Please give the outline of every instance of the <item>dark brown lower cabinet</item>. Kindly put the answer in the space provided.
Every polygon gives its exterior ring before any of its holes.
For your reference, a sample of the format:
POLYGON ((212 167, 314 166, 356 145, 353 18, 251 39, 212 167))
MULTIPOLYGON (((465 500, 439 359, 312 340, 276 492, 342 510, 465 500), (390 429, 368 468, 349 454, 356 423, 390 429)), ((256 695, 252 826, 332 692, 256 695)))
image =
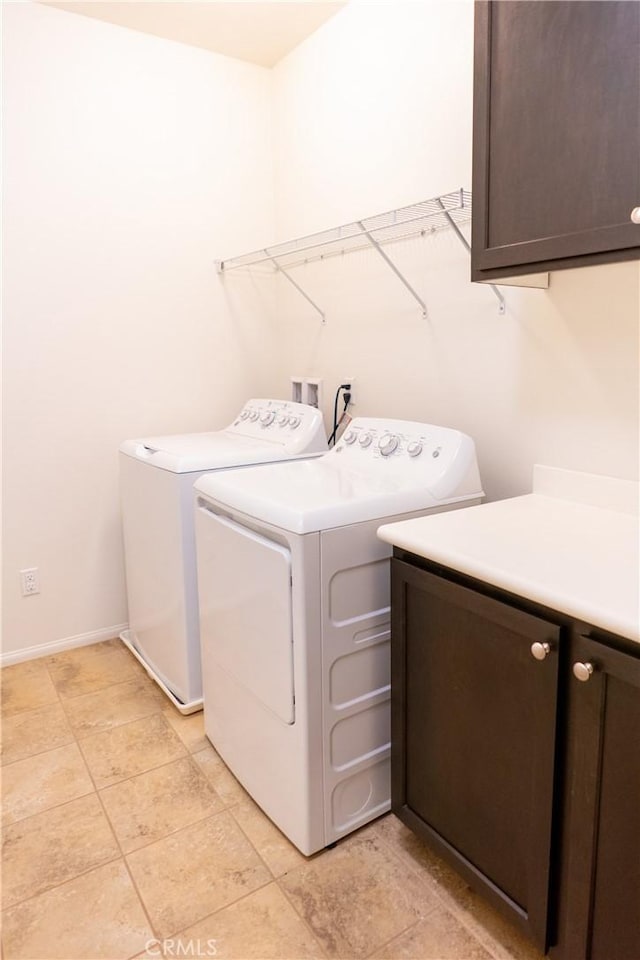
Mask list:
POLYGON ((490 598, 396 560, 393 567, 393 802, 394 812, 460 870, 472 886, 483 891, 498 908, 504 910, 545 950, 547 945, 547 905, 549 884, 554 777, 559 627, 490 598), (531 655, 532 644, 549 645, 549 654, 539 661, 531 655))
POLYGON ((572 639, 567 704, 567 779, 563 812, 562 867, 559 897, 558 947, 551 955, 572 960, 637 960, 640 956, 640 660, 587 636, 578 634, 572 639))
POLYGON ((516 923, 541 949, 559 960, 640 960, 640 650, 616 649, 617 637, 594 640, 592 631, 566 617, 398 550, 392 562, 392 807, 397 816, 463 875, 469 884, 516 923))

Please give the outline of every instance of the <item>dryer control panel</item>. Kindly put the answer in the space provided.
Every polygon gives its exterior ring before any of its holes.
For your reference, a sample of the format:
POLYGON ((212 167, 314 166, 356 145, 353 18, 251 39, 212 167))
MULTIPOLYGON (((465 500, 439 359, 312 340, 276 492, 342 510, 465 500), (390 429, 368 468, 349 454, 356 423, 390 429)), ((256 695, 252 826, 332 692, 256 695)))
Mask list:
POLYGON ((338 457, 341 468, 373 477, 378 476, 392 479, 401 487, 423 486, 437 494, 439 486, 450 488, 456 474, 475 466, 475 447, 471 438, 457 430, 418 422, 377 418, 358 418, 353 420, 339 441, 324 459, 338 457))

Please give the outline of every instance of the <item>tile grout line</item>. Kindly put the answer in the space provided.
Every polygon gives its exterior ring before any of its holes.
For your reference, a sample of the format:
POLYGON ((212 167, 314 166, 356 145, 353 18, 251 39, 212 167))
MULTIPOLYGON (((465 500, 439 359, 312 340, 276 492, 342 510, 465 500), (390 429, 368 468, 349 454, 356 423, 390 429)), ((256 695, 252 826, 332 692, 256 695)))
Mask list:
POLYGON ((299 913, 286 895, 269 865, 240 823, 233 814, 233 810, 241 805, 242 801, 238 801, 220 812, 230 813, 234 822, 249 844, 266 870, 270 877, 268 881, 244 895, 197 920, 171 935, 175 938, 196 924, 204 921, 214 916, 223 910, 246 899, 259 890, 264 889, 272 883, 276 885, 314 940, 319 946, 326 958, 326 952, 316 935, 307 922, 299 913))
POLYGON ((191 754, 187 753, 185 755, 172 759, 142 770, 129 776, 95 789, 100 793, 122 785, 137 779, 141 777, 179 762, 186 760, 193 760, 197 769, 202 776, 221 802, 225 803, 208 781, 205 775, 191 754))
MULTIPOLYGON (((94 780, 90 770, 89 771, 89 775, 90 775, 104 815, 113 834, 117 845, 121 853, 123 864, 142 909, 149 925, 149 928, 153 933, 156 939, 160 939, 160 932, 153 922, 145 898, 144 898, 132 871, 127 858, 130 855, 125 853, 110 817, 101 795, 101 791, 95 787, 95 780, 94 780)), ((159 703, 158 710, 148 715, 151 716, 160 715, 174 734, 176 735, 185 751, 185 756, 191 760, 192 756, 183 740, 179 736, 165 716, 163 708, 164 704, 159 703)), ((74 731, 79 748, 84 758, 84 754, 80 743, 80 739, 74 731)), ((117 783, 126 782, 141 774, 138 774, 117 783)), ((171 836, 181 831, 177 830, 166 836, 171 836)), ((149 844, 137 849, 144 849, 153 844, 149 844)), ((142 774, 150 772, 150 770, 142 771, 142 774)), ((150 769, 158 769, 158 766, 150 769)), ((131 956, 139 956, 139 953, 131 956)), ((146 719, 146 717, 141 717, 140 719, 146 719)), ((169 764, 163 764, 159 766, 164 766, 169 764)), ((109 786, 115 786, 118 784, 113 784, 109 786)), ((203 776, 204 776, 204 772, 200 771, 203 776)), ((214 789, 214 793, 218 796, 218 795, 214 789)), ((115 727, 107 729, 116 729, 115 727)), ((108 789, 108 787, 104 787, 103 789, 108 789)), ((129 721, 132 723, 137 721, 129 721)), ((173 763, 177 761, 169 761, 173 763)), ((125 726, 125 724, 120 725, 121 726, 125 726)), ((163 837, 159 839, 166 839, 163 837)), ((130 851, 133 853, 137 851, 130 851)), ((183 757, 179 759, 185 759, 183 757)), ((111 686, 116 686, 116 684, 111 686)), ((191 826, 192 824, 187 825, 191 826)))
POLYGON ((39 757, 41 757, 48 753, 67 747, 75 743, 75 737, 74 737, 66 742, 43 750, 39 750, 24 757, 21 757, 2 764, 0 764, 0 773, 9 769, 16 764, 39 757))
POLYGON ((195 925, 202 923, 216 916, 231 907, 246 900, 258 892, 265 889, 276 881, 272 878, 271 880, 242 895, 238 898, 230 902, 219 907, 213 911, 172 933, 162 939, 177 939, 195 925))
MULTIPOLYGON (((114 723, 100 729, 92 730, 81 736, 74 730, 74 736, 78 741, 87 739, 98 734, 103 734, 140 720, 146 719, 157 714, 162 714, 162 709, 157 709, 144 714, 131 720, 124 721, 123 723, 114 723)), ((117 684, 97 692, 101 693, 108 689, 113 689, 113 687, 121 685, 117 684)), ((73 724, 66 710, 65 713, 73 730, 73 724)), ((62 701, 64 710, 64 705, 65 701, 62 701)))
MULTIPOLYGON (((490 941, 480 937, 476 929, 469 925, 465 918, 463 911, 459 909, 455 903, 449 903, 435 887, 432 891, 442 907, 448 911, 491 956, 495 960, 505 960, 505 955, 495 951, 499 945, 480 923, 481 932, 486 932, 490 941)), ((421 884, 428 886, 422 874, 413 864, 406 861, 397 853, 391 843, 383 836, 377 832, 376 836, 398 861, 404 865, 417 877, 421 884)))
MULTIPOLYGON (((192 926, 203 921, 224 909, 244 899, 257 891, 269 885, 273 881, 269 880, 267 883, 261 884, 253 890, 230 902, 220 907, 211 913, 204 916, 193 921, 176 933, 172 933, 161 938, 158 932, 158 940, 165 940, 175 938, 179 932, 183 932, 187 930, 192 926)), ((229 812, 229 807, 192 823, 183 826, 169 834, 153 842, 155 843, 162 842, 169 837, 174 837, 179 833, 229 812)), ((127 857, 138 852, 137 850, 130 853, 132 854, 123 854, 125 863, 137 893, 145 908, 146 913, 146 905, 134 879, 128 862, 127 857)), ((147 849, 154 844, 149 844, 144 847, 138 849, 147 849)), ((151 923, 152 930, 156 933, 157 928, 151 923)))
MULTIPOLYGON (((147 769, 101 788, 96 787, 95 781, 85 754, 82 748, 82 743, 87 737, 79 739, 72 730, 73 739, 66 743, 50 749, 39 752, 1 766, 0 771, 8 769, 15 764, 30 760, 36 757, 42 757, 49 753, 74 745, 78 748, 79 753, 86 772, 92 784, 92 789, 75 797, 51 805, 43 809, 11 821, 7 824, 3 824, 3 829, 18 823, 22 823, 31 818, 54 810, 74 801, 90 795, 93 792, 100 793, 100 790, 107 789, 112 786, 115 786, 133 779, 137 776, 143 775, 168 764, 187 757, 192 757, 193 755, 188 753, 187 749, 182 740, 181 744, 185 749, 185 754, 175 760, 166 762, 147 769)), ((134 723, 144 719, 148 719, 148 717, 142 717, 137 719, 99 732, 104 733, 124 727, 130 723, 134 723)), ((109 824, 111 827, 111 822, 109 819, 109 824)), ((194 761, 198 767, 200 766, 194 761)), ((156 716, 154 714, 149 716, 156 716)))
MULTIPOLYGON (((271 879, 251 891, 184 927, 180 932, 215 915, 274 883, 325 957, 327 952, 315 932, 290 898, 282 882, 286 876, 296 870, 297 866, 276 876, 233 812, 241 806, 242 800, 234 800, 227 804, 209 780, 195 757, 209 747, 209 741, 193 750, 167 718, 167 704, 160 702, 150 713, 82 736, 72 727, 66 704, 71 704, 80 698, 102 693, 135 681, 144 682, 144 678, 135 676, 107 684, 97 690, 67 698, 62 697, 52 675, 47 656, 43 658, 46 672, 55 694, 55 699, 32 709, 19 711, 11 716, 21 717, 59 706, 70 731, 71 738, 68 742, 4 764, 7 769, 16 763, 51 752, 75 742, 93 788, 86 793, 15 821, 7 826, 24 823, 33 817, 40 816, 87 797, 95 793, 119 855, 103 861, 38 893, 22 898, 4 909, 9 910, 60 888, 108 864, 122 862, 151 931, 157 932, 129 865, 128 856, 224 813, 228 812, 271 879), (126 854, 100 794, 105 791, 187 758, 193 762, 207 782, 208 786, 223 805, 222 809, 178 828, 126 854), (184 751, 183 756, 157 765, 98 789, 82 747, 82 741, 158 715, 162 716, 174 735, 179 739, 184 751)), ((473 919, 473 912, 458 906, 446 889, 441 893, 439 887, 428 883, 429 872, 402 856, 390 839, 376 831, 374 835, 395 861, 408 870, 437 902, 421 917, 367 954, 369 958, 412 929, 438 909, 438 904, 458 922, 479 946, 486 950, 496 960, 503 960, 512 953, 508 947, 504 947, 479 920, 473 919), (467 913, 473 925, 464 918, 467 913)), ((231 772, 220 757, 223 769, 231 772)), ((131 957, 140 957, 139 952, 131 957)))
MULTIPOLYGON (((223 813, 229 812, 230 808, 224 807, 214 813, 209 812, 206 815, 181 826, 136 848, 126 852, 123 849, 123 856, 126 858, 150 847, 154 844, 165 840, 190 827, 193 827, 217 816, 223 813)), ((112 825, 111 819, 109 822, 111 827, 115 830, 112 825)))
MULTIPOLYGON (((438 908, 434 903, 428 911, 422 916, 416 919, 407 926, 393 935, 393 936, 372 948, 373 949, 363 956, 362 960, 366 960, 395 940, 406 933, 427 917, 438 908)), ((295 903, 291 899, 286 888, 280 885, 278 877, 276 881, 283 894, 294 909, 309 928, 317 942, 320 942, 317 936, 304 917, 298 910, 295 903)), ((329 848, 324 848, 306 862, 309 862, 317 856, 327 851, 329 848)), ((348 834, 341 840, 347 840, 354 834, 348 834)), ((371 824, 364 824, 360 829, 365 829, 371 824)), ((382 844, 389 850, 392 849, 386 844, 382 844)), ((287 876, 288 871, 281 876, 287 876)), ((325 953, 324 946, 320 944, 325 953)), ((294 868, 293 872, 298 868, 294 868)))
POLYGON ((36 893, 21 899, 2 908, 1 914, 5 914, 17 907, 46 895, 58 889, 76 881, 80 878, 87 875, 95 870, 120 861, 121 856, 116 856, 96 864, 85 870, 58 883, 52 885, 36 893))
POLYGON ((104 817, 114 839, 117 847, 120 852, 119 860, 121 859, 144 915, 149 925, 149 928, 155 935, 157 931, 148 912, 146 904, 142 897, 137 885, 132 875, 119 839, 115 829, 109 817, 99 790, 96 787, 95 780, 87 763, 78 738, 76 737, 77 744, 86 766, 92 782, 94 786, 94 790, 104 817))
POLYGON ((275 879, 278 888, 289 904, 306 928, 311 934, 316 943, 319 945, 325 957, 329 958, 330 955, 309 922, 300 912, 286 890, 280 882, 281 878, 287 875, 289 871, 287 871, 279 877, 275 879))
POLYGON ((238 801, 229 811, 236 825, 248 842, 269 874, 272 878, 272 881, 277 883, 277 878, 274 874, 268 863, 255 845, 242 825, 233 814, 233 809, 242 803, 242 801, 238 801))
POLYGON ((365 956, 362 960, 368 960, 376 954, 388 947, 398 939, 414 928, 434 912, 437 909, 435 905, 425 916, 416 920, 406 928, 382 943, 378 945, 365 956))
MULTIPOLYGON (((148 913, 145 902, 131 872, 127 859, 128 854, 125 853, 116 832, 101 795, 101 791, 116 786, 134 779, 136 777, 168 765, 178 761, 174 760, 148 769, 132 776, 108 785, 98 790, 92 771, 89 766, 85 753, 82 748, 82 741, 94 736, 129 725, 147 717, 142 717, 98 731, 81 738, 71 725, 70 719, 65 706, 65 701, 72 701, 82 696, 89 696, 95 693, 100 693, 109 689, 131 682, 135 677, 128 678, 125 680, 107 684, 103 687, 84 694, 78 694, 74 697, 62 697, 51 671, 47 657, 43 657, 44 662, 44 666, 56 696, 57 704, 61 707, 62 711, 71 733, 72 739, 68 743, 60 746, 67 746, 74 742, 77 747, 87 774, 93 786, 93 789, 84 794, 71 800, 47 808, 39 813, 46 813, 52 810, 57 809, 84 797, 89 796, 94 792, 98 798, 99 804, 108 825, 113 838, 120 853, 120 857, 114 858, 80 873, 58 884, 53 885, 46 890, 48 891, 42 891, 32 897, 25 898, 12 906, 16 906, 27 901, 66 884, 91 871, 105 865, 106 863, 115 862, 122 859, 135 891, 142 906, 150 926, 154 933, 157 932, 148 913)), ((223 809, 214 814, 210 814, 191 823, 185 826, 193 826, 221 813, 225 812, 229 812, 233 818, 233 820, 242 833, 260 861, 264 866, 271 878, 267 883, 255 889, 260 889, 272 882, 276 884, 287 900, 290 904, 289 898, 286 895, 270 867, 261 855, 232 812, 234 808, 238 806, 240 801, 226 805, 222 797, 216 792, 214 787, 208 782, 209 787, 223 804, 223 809)), ((161 715, 173 733, 177 736, 185 750, 185 756, 192 759, 202 776, 209 782, 195 758, 195 754, 203 751, 207 745, 200 750, 191 752, 186 744, 164 715, 163 707, 159 706, 157 710, 147 716, 161 715)), ((33 713, 50 706, 56 706, 56 700, 30 711, 20 711, 16 716, 28 713, 33 713)), ((309 927, 306 921, 291 904, 296 914, 301 920, 317 942, 317 938, 313 932, 309 927)), ((163 840, 178 833, 187 827, 182 827, 165 835, 158 839, 163 840)), ((30 759, 31 756, 39 756, 60 748, 55 747, 50 750, 41 751, 28 757, 22 759, 30 759)), ((18 823, 23 822, 39 814, 37 813, 13 822, 18 823)), ((157 840, 136 849, 136 850, 129 853, 134 853, 151 845, 157 840)), ((242 897, 232 903, 240 902, 238 901, 246 898, 242 897)), ((5 766, 8 766, 18 761, 13 761, 5 766)), ((214 911, 215 914, 220 911, 214 911)), ((180 758, 184 760, 184 756, 180 758)))
MULTIPOLYGON (((52 683, 60 701, 63 710, 73 734, 75 742, 87 771, 89 777, 93 785, 93 791, 96 795, 99 804, 120 855, 109 862, 117 862, 121 860, 128 875, 145 917, 149 925, 149 929, 155 934, 156 930, 152 922, 143 899, 131 873, 119 840, 107 812, 81 746, 80 739, 72 725, 56 686, 47 663, 44 663, 52 683)), ((103 689, 107 689, 121 684, 109 684, 103 689)), ((85 871, 72 879, 76 878, 92 871, 85 871)), ((63 885, 59 884, 49 889, 54 889, 63 885)))
MULTIPOLYGON (((113 830, 110 821, 107 820, 107 824, 113 836, 121 856, 116 856, 93 865, 86 870, 82 870, 77 874, 36 893, 17 901, 9 906, 3 908, 3 913, 7 910, 43 895, 68 883, 72 882, 96 869, 111 863, 117 862, 122 856, 121 849, 113 830)), ((62 807, 69 805, 77 801, 98 793, 89 771, 87 771, 93 785, 93 789, 85 794, 62 803, 46 809, 16 822, 16 824, 23 823, 32 818, 46 814, 53 810, 58 810, 62 807)), ((104 814, 103 806, 98 797, 100 804, 104 814)))
MULTIPOLYGON (((99 788, 96 786, 95 788, 98 792, 120 784, 126 782, 144 774, 190 756, 183 742, 180 739, 180 745, 185 751, 183 755, 161 763, 151 767, 143 769, 131 775, 107 784, 99 788)), ((82 748, 82 744, 87 742, 91 737, 103 735, 116 730, 120 730, 129 725, 148 719, 152 716, 156 716, 156 713, 127 722, 116 727, 113 727, 95 734, 90 735, 90 737, 84 737, 80 740, 76 740, 86 765, 90 770, 90 765, 85 753, 82 748)), ((171 727, 171 733, 175 733, 171 727)), ((95 782, 92 774, 92 780, 95 782)))
MULTIPOLYGON (((73 649, 56 654, 50 654, 43 657, 48 674, 53 685, 61 700, 73 700, 79 697, 99 692, 103 689, 133 680, 138 675, 135 669, 131 676, 125 680, 118 680, 108 683, 103 687, 77 694, 64 697, 59 693, 57 684, 50 666, 49 661, 73 652, 73 649)), ((96 644, 91 644, 78 648, 74 648, 77 650, 87 650, 93 647, 98 647, 104 644, 110 643, 114 638, 107 639, 109 640, 100 641, 96 644)), ((94 651, 94 656, 100 657, 106 655, 104 651, 94 651)), ((62 681, 59 686, 64 686, 66 681, 62 681)), ((116 648, 109 648, 114 649, 119 653, 120 651, 116 648)), ((127 658, 122 658, 127 663, 127 658)))
MULTIPOLYGON (((149 923, 151 929, 158 940, 160 941, 177 937, 181 932, 185 932, 189 927, 201 922, 209 917, 242 900, 273 882, 273 878, 246 894, 231 902, 226 904, 209 914, 194 921, 177 932, 161 938, 158 929, 152 922, 148 910, 146 902, 131 870, 128 860, 129 855, 137 853, 140 850, 146 849, 154 844, 165 840, 181 832, 204 822, 225 813, 229 813, 233 806, 238 804, 232 804, 223 808, 215 813, 210 813, 205 816, 180 827, 145 845, 127 853, 123 849, 118 838, 105 807, 100 796, 101 791, 97 790, 98 796, 100 797, 101 805, 111 828, 114 833, 116 841, 121 852, 124 864, 133 886, 142 906, 149 923)), ((134 958, 141 956, 139 952, 131 956, 134 958)), ((213 787, 211 788, 218 798, 219 796, 213 787)), ((192 760, 192 755, 188 753, 188 758, 192 760)), ((253 844, 250 844, 254 850, 253 844)))

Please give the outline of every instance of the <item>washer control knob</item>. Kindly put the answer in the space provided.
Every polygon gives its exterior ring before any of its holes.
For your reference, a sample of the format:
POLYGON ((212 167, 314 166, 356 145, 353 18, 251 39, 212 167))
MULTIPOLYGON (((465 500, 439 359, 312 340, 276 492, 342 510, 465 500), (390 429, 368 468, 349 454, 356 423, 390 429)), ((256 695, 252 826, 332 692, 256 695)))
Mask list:
POLYGON ((364 448, 368 447, 372 443, 372 438, 371 434, 365 433, 359 436, 359 444, 364 448))
POLYGON ((255 410, 251 410, 249 414, 249 420, 253 422, 257 421, 259 417, 259 411, 255 410))
POLYGON ((407 449, 408 455, 413 458, 420 456, 423 450, 423 444, 419 441, 413 441, 408 444, 407 449))
POLYGON ((260 418, 260 421, 263 426, 268 426, 274 421, 275 417, 275 413, 272 411, 265 411, 260 418))
POLYGON ((289 420, 289 425, 291 429, 295 429, 300 425, 301 419, 299 416, 291 416, 289 420))
POLYGON ((289 416, 285 414, 282 414, 277 417, 277 423, 280 427, 284 427, 289 421, 289 416))
POLYGON ((353 431, 347 431, 343 438, 346 444, 350 445, 354 443, 356 439, 356 433, 353 431))
POLYGON ((381 438, 378 444, 378 448, 382 456, 388 456, 394 452, 398 446, 398 437, 390 434, 384 434, 381 438))

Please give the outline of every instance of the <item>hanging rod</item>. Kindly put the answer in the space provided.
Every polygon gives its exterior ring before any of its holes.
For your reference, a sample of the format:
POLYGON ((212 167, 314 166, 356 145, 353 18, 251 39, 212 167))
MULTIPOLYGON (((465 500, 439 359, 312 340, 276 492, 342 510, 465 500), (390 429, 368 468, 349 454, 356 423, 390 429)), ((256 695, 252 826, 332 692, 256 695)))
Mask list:
MULTIPOLYGON (((382 247, 388 244, 445 229, 452 229, 469 252, 470 248, 460 227, 471 220, 472 204, 471 192, 462 188, 444 195, 297 239, 277 244, 246 254, 216 262, 218 272, 222 274, 239 268, 265 264, 280 272, 298 290, 325 321, 324 313, 287 271, 296 266, 321 260, 327 257, 373 247, 420 305, 424 316, 427 312, 426 304, 382 247)), ((490 285, 500 302, 500 313, 504 313, 504 298, 495 286, 490 285)))

